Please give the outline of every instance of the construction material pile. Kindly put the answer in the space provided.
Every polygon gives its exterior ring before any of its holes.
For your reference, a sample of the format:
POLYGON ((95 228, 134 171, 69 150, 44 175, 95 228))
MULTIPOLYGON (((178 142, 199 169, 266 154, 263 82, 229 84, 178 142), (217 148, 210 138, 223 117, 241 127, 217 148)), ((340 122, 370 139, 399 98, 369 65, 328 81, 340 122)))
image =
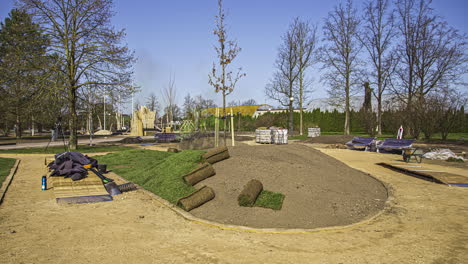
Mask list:
POLYGON ((321 134, 321 129, 319 128, 308 128, 308 137, 319 137, 321 134))
POLYGON ((464 160, 464 158, 460 156, 458 156, 449 149, 440 149, 425 153, 423 156, 424 158, 434 160, 447 160, 451 158, 455 159, 459 159, 464 160))
POLYGON ((277 128, 271 128, 272 135, 271 136, 273 145, 274 144, 287 144, 288 142, 288 131, 287 129, 277 128))
POLYGON ((70 178, 74 181, 79 180, 85 178, 88 173, 84 165, 90 165, 90 167, 96 167, 98 163, 96 159, 91 158, 78 152, 65 152, 55 154, 55 160, 48 164, 49 169, 54 171, 49 176, 63 176, 66 178, 70 178))
POLYGON ((256 143, 267 144, 287 144, 288 142, 288 130, 286 129, 276 127, 272 127, 268 129, 264 129, 262 128, 256 129, 256 143))
POLYGON ((256 129, 256 143, 262 143, 271 144, 272 142, 271 134, 271 130, 269 129, 256 129))

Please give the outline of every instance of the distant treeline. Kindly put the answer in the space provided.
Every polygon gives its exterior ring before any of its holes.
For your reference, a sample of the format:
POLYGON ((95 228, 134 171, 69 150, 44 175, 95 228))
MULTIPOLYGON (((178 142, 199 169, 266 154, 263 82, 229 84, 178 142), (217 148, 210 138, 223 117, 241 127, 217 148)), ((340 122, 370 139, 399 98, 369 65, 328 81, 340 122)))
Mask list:
MULTIPOLYGON (((336 110, 332 111, 322 111, 319 109, 315 109, 311 112, 304 112, 303 123, 304 121, 304 133, 307 134, 307 128, 314 127, 320 127, 322 132, 344 132, 345 113, 340 112, 336 110)), ((269 127, 273 126, 287 128, 288 112, 281 113, 267 113, 256 118, 248 116, 234 116, 235 131, 253 131, 259 127, 269 127)), ((400 125, 404 125, 406 121, 401 118, 404 116, 402 111, 395 110, 391 111, 384 111, 383 116, 382 125, 384 134, 396 134, 400 125)), ((351 133, 368 133, 367 127, 370 122, 375 119, 375 116, 370 116, 358 111, 351 111, 351 133)), ((462 133, 468 131, 468 114, 464 112, 463 108, 455 112, 454 120, 448 133, 462 133)), ((426 133, 431 135, 428 137, 424 134, 420 135, 429 138, 435 133, 442 132, 443 129, 437 121, 432 120, 428 120, 432 128, 426 133)), ((206 129, 210 130, 214 129, 214 117, 211 116, 201 121, 202 126, 205 125, 206 129)), ((294 130, 295 134, 299 134, 299 113, 294 113, 294 130)), ((223 126, 221 121, 220 126, 223 126)))

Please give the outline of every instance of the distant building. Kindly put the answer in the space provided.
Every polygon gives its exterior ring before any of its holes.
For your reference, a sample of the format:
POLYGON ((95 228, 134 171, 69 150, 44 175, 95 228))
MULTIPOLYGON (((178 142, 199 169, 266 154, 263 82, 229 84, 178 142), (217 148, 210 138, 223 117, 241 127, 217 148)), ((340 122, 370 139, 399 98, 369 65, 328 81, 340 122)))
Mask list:
MULTIPOLYGON (((232 111, 234 115, 239 114, 249 116, 256 118, 266 113, 277 113, 286 112, 289 110, 287 109, 282 109, 274 108, 270 105, 264 104, 260 105, 240 106, 226 107, 226 114, 229 115, 232 109, 232 111)), ((222 107, 217 107, 213 108, 209 108, 204 110, 203 113, 211 115, 215 115, 216 111, 217 108, 218 110, 220 115, 222 115, 222 107)), ((297 109, 294 109, 294 112, 298 112, 301 110, 297 109)), ((306 111, 305 107, 303 111, 306 111)))
MULTIPOLYGON (((268 105, 263 105, 265 106, 269 106, 267 107, 258 108, 253 115, 254 118, 257 118, 262 115, 266 113, 280 113, 289 111, 289 109, 282 109, 274 108, 268 105)), ((295 109, 292 111, 299 113, 300 111, 300 109, 295 109)), ((303 110, 304 111, 306 111, 305 107, 303 110)))

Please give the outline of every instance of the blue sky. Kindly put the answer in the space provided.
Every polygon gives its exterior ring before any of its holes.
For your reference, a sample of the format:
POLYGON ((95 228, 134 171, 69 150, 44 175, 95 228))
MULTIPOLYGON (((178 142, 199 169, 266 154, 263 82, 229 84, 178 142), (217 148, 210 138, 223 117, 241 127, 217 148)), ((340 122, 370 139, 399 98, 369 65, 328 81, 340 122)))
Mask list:
MULTIPOLYGON (((200 94, 207 98, 214 99, 218 104, 222 103, 221 94, 216 94, 208 82, 208 74, 215 59, 214 45, 216 40, 212 32, 215 24, 214 17, 217 11, 217 0, 177 0, 173 1, 141 0, 114 0, 116 14, 112 21, 116 28, 126 28, 128 46, 135 51, 138 61, 135 67, 136 82, 143 89, 136 97, 141 104, 151 91, 160 97, 162 89, 168 84, 170 73, 174 75, 177 88, 177 100, 180 105, 188 92, 193 96, 200 94)), ((324 17, 341 1, 335 0, 322 1, 314 0, 224 0, 224 6, 228 13, 227 20, 229 37, 237 40, 242 50, 232 67, 242 67, 248 75, 240 80, 234 92, 228 96, 227 101, 236 100, 243 101, 252 98, 259 103, 275 103, 267 100, 264 95, 264 88, 274 70, 274 64, 281 36, 287 29, 292 19, 297 16, 319 24, 319 30, 324 17)), ((466 14, 468 7, 468 0, 435 0, 432 5, 436 12, 447 20, 449 24, 464 33, 468 33, 466 14)), ((309 74, 314 77, 312 98, 326 98, 325 86, 319 82, 320 74, 317 69, 311 69, 309 74)), ((3 20, 13 6, 13 0, 0 0, 0 19, 3 20)), ((364 1, 355 1, 359 9, 364 1)))

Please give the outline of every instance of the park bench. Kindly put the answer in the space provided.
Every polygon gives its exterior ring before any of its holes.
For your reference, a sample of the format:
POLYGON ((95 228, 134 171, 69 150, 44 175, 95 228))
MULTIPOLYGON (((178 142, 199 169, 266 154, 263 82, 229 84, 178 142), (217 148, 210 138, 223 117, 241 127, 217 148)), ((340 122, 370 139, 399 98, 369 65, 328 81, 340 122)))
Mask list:
POLYGON ((369 150, 374 142, 376 138, 377 137, 355 137, 350 141, 345 144, 345 145, 350 148, 365 147, 365 151, 369 150))
POLYGON ((377 148, 377 152, 380 152, 381 149, 388 150, 402 150, 402 154, 405 148, 406 149, 411 148, 412 144, 415 140, 416 139, 385 139, 382 143, 377 145, 376 148, 377 148))

